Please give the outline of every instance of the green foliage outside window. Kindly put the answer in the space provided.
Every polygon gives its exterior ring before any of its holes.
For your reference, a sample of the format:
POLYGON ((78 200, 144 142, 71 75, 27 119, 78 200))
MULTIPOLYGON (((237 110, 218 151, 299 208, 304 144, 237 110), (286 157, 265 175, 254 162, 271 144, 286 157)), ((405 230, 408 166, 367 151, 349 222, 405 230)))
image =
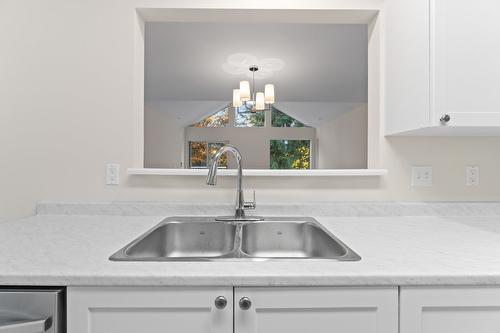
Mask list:
POLYGON ((196 127, 224 127, 228 125, 229 121, 229 113, 228 108, 225 108, 207 117, 197 123, 196 123, 191 126, 196 127))
MULTIPOLYGON (((218 150, 226 143, 219 142, 193 141, 189 142, 189 148, 190 168, 207 168, 210 161, 218 150)), ((219 168, 227 168, 227 152, 221 156, 218 164, 219 168)))
POLYGON ((235 108, 235 118, 234 127, 264 127, 265 123, 265 112, 252 112, 246 111, 244 107, 235 108))
POLYGON ((270 169, 311 169, 310 158, 310 140, 270 140, 270 169))
POLYGON ((304 124, 292 117, 286 114, 275 108, 272 108, 272 127, 306 127, 304 124))

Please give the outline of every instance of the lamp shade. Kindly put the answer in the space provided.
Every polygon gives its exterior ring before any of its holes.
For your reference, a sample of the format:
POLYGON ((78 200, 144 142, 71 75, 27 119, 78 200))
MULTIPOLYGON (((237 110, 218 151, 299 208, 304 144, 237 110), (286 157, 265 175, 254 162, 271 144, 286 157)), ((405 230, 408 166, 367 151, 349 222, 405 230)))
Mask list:
POLYGON ((259 111, 265 110, 265 100, 264 93, 262 92, 257 92, 256 94, 255 109, 259 111))
POLYGON ((240 97, 241 101, 249 101, 250 99, 250 86, 249 81, 241 81, 240 84, 240 90, 239 88, 240 93, 240 97))
POLYGON ((265 103, 270 104, 274 103, 275 101, 274 85, 272 84, 267 84, 266 83, 264 92, 265 98, 265 103))
POLYGON ((238 107, 242 106, 243 103, 242 103, 240 95, 240 90, 238 89, 233 89, 233 107, 238 107))

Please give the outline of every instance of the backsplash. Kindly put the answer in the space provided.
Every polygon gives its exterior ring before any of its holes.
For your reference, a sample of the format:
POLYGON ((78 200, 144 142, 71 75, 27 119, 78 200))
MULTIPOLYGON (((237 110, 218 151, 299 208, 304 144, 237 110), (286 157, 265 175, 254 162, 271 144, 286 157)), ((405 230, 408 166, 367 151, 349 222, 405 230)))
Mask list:
MULTIPOLYGON (((315 202, 313 203, 277 204, 259 204, 256 210, 249 212, 249 215, 256 215, 305 216, 358 216, 362 217, 383 216, 441 216, 445 217, 476 216, 500 216, 500 203, 488 202, 422 202, 416 203, 394 202, 339 202, 335 203, 323 202, 315 202)), ((100 215, 123 216, 161 216, 184 215, 226 215, 234 210, 234 205, 228 204, 204 204, 182 203, 148 202, 97 202, 81 203, 59 202, 38 202, 37 207, 37 215, 100 215)))

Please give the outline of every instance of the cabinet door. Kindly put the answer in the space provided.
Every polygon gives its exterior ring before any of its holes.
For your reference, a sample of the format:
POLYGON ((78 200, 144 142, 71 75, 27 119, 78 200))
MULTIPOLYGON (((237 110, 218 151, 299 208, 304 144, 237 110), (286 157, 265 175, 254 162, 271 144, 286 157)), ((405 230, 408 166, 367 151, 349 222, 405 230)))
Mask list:
POLYGON ((106 288, 72 287, 67 289, 67 303, 68 333, 135 333, 139 332, 156 333, 207 333, 233 333, 233 323, 232 288, 106 288), (227 306, 222 309, 217 309, 214 304, 215 300, 219 295, 227 298, 227 306))
POLYGON ((431 91, 435 91, 431 99, 431 105, 433 116, 432 125, 438 125, 440 116, 448 114, 452 117, 447 125, 466 126, 500 126, 500 103, 498 97, 500 89, 500 0, 431 0, 431 91))
POLYGON ((385 71, 385 109, 384 113, 386 134, 393 134, 429 126, 430 111, 429 70, 429 1, 421 0, 385 0, 383 13, 384 49, 385 59, 382 64, 385 71))
POLYGON ((295 333, 313 332, 318 333, 336 332, 343 333, 398 333, 398 292, 397 287, 391 288, 320 288, 316 287, 290 288, 235 288, 235 333, 274 333, 278 332, 295 333), (240 300, 245 297, 252 303, 246 311, 240 307, 240 300))
POLYGON ((482 287, 425 288, 415 287, 402 287, 400 299, 400 333, 500 333, 500 288, 482 287))

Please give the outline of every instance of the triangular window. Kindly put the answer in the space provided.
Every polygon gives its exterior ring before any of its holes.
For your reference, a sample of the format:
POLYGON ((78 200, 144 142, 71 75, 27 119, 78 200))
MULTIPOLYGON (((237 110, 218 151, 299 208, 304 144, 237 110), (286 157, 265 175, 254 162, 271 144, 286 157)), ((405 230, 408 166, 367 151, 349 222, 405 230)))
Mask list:
POLYGON ((224 127, 228 125, 229 121, 229 107, 226 107, 190 126, 193 127, 224 127))
POLYGON ((279 110, 274 107, 272 107, 272 127, 309 127, 304 124, 298 120, 287 114, 279 110))

